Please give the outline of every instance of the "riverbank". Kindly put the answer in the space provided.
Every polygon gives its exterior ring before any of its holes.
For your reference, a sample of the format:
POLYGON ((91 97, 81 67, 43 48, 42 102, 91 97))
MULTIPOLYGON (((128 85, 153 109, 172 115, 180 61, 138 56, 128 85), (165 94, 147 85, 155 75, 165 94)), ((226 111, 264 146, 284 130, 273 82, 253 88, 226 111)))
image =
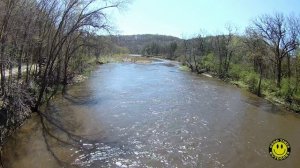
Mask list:
POLYGON ((100 64, 112 63, 116 63, 129 62, 140 64, 147 64, 152 62, 151 59, 137 55, 121 54, 113 54, 115 55, 104 56, 100 56, 97 62, 100 64))
MULTIPOLYGON (((280 106, 285 109, 292 112, 299 113, 300 113, 300 106, 299 104, 286 102, 285 98, 281 97, 283 96, 278 96, 280 91, 280 90, 277 89, 276 91, 275 86, 271 89, 271 88, 266 89, 262 89, 260 98, 261 97, 276 105, 280 106)), ((212 73, 208 71, 209 72, 207 72, 200 74, 208 77, 211 77, 219 79, 227 83, 234 85, 239 88, 244 89, 251 93, 256 94, 255 86, 252 86, 257 82, 258 84, 258 81, 250 81, 253 83, 249 84, 245 82, 241 79, 239 80, 235 80, 231 78, 221 79, 214 73, 212 73)), ((191 71, 187 66, 183 65, 181 65, 180 68, 181 70, 186 71, 191 71)), ((266 82, 267 81, 262 81, 263 84, 261 84, 266 86, 267 84, 263 82, 266 82)), ((273 87, 271 86, 270 86, 268 87, 273 87)))
MULTIPOLYGON (((27 109, 22 111, 22 116, 15 116, 15 121, 13 121, 13 124, 6 124, 5 122, 7 115, 4 115, 8 113, 9 113, 9 109, 2 108, 1 110, 1 114, 0 137, 0 150, 1 152, 1 148, 5 143, 7 138, 10 136, 24 124, 27 119, 31 118, 31 116, 33 112, 30 108, 27 109)), ((96 68, 98 64, 96 60, 97 59, 91 59, 86 62, 86 68, 80 73, 76 74, 71 78, 69 78, 67 87, 68 86, 69 86, 80 83, 86 80, 94 69, 96 68)), ((59 86, 57 90, 53 89, 54 94, 50 93, 47 95, 51 95, 52 99, 55 95, 60 94, 62 93, 63 87, 64 86, 59 86)))
MULTIPOLYGON (((291 97, 287 97, 289 93, 289 89, 287 85, 287 81, 283 79, 283 85, 281 89, 279 89, 275 86, 272 83, 272 81, 264 79, 263 81, 262 79, 261 89, 261 93, 260 97, 261 97, 267 100, 272 103, 284 108, 289 111, 297 113, 300 113, 300 98, 296 97, 297 96, 291 97)), ((229 72, 229 77, 222 79, 219 78, 217 73, 213 73, 212 71, 207 71, 200 74, 207 77, 211 77, 219 79, 227 83, 229 83, 256 95, 257 95, 258 77, 259 79, 258 75, 253 72, 242 71, 236 71, 233 67, 233 70, 229 72)), ((179 58, 179 60, 176 60, 182 65, 178 68, 183 71, 191 71, 190 68, 182 64, 182 62, 179 58)), ((146 58, 153 58, 171 60, 167 58, 163 56, 143 56, 146 58)))
MULTIPOLYGON (((272 92, 269 90, 263 90, 262 93, 261 97, 276 105, 280 106, 284 108, 289 111, 297 113, 300 113, 300 105, 298 104, 286 102, 286 101, 283 97, 275 96, 278 94, 278 90, 277 92, 272 92)), ((251 86, 248 84, 242 81, 239 81, 231 80, 228 82, 238 87, 246 90, 254 94, 256 94, 251 91, 251 86)))

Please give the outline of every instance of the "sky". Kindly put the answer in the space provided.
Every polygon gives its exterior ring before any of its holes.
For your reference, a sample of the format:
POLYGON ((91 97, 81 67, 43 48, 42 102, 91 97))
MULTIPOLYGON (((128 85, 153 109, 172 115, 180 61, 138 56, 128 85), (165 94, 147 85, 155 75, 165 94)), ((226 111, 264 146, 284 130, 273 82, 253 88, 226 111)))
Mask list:
POLYGON ((246 27, 250 24, 253 19, 264 14, 271 14, 276 12, 280 12, 288 15, 292 13, 298 15, 300 14, 300 0, 132 0, 125 9, 113 13, 112 21, 119 34, 125 35, 140 34, 157 34, 170 35, 182 38, 187 38, 201 32, 210 35, 226 32, 225 26, 229 24, 237 27, 238 33, 242 33, 246 27))

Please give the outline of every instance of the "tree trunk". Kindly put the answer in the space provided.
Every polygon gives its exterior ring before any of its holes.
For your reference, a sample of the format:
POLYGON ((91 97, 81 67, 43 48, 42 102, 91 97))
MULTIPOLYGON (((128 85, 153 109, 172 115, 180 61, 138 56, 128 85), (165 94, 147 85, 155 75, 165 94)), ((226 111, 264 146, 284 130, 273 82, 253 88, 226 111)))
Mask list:
POLYGON ((260 74, 258 86, 257 93, 258 96, 261 97, 261 85, 263 73, 262 65, 260 64, 259 66, 260 70, 260 74))
POLYGON ((4 63, 5 58, 4 54, 5 50, 4 42, 2 40, 1 45, 2 45, 1 47, 0 58, 1 62, 0 60, 0 65, 1 81, 1 92, 2 90, 1 94, 4 95, 5 91, 5 61, 4 63))
POLYGON ((220 54, 219 57, 219 76, 221 79, 223 75, 222 74, 222 58, 220 54))
POLYGON ((280 59, 278 59, 277 64, 277 87, 280 88, 281 87, 281 83, 282 71, 281 67, 282 63, 282 60, 280 59))
POLYGON ((25 80, 27 84, 29 81, 29 72, 30 74, 29 65, 29 61, 28 54, 26 51, 25 55, 26 61, 26 77, 25 80))
POLYGON ((291 76, 291 72, 290 61, 290 56, 288 54, 287 59, 288 73, 288 77, 290 80, 291 76))
POLYGON ((22 71, 22 57, 23 53, 24 45, 22 45, 19 55, 18 60, 18 73, 17 77, 18 81, 21 79, 22 71))

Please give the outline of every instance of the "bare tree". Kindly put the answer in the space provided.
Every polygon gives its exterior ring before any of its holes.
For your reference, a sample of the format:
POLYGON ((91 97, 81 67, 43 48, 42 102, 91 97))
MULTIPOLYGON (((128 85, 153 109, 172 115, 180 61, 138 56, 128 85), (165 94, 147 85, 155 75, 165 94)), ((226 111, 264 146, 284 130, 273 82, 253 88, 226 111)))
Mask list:
POLYGON ((228 76, 228 72, 230 67, 231 60, 233 56, 234 52, 234 48, 231 46, 234 36, 232 26, 227 26, 228 34, 225 34, 216 36, 213 42, 214 49, 217 56, 219 60, 219 68, 218 73, 220 78, 224 78, 228 76))
POLYGON ((247 29, 246 32, 247 37, 244 42, 247 46, 250 51, 251 60, 253 60, 253 66, 255 70, 257 66, 258 68, 259 77, 258 86, 256 91, 256 95, 261 96, 261 85, 266 62, 266 58, 265 57, 268 53, 268 48, 261 37, 256 35, 256 33, 251 30, 253 29, 247 29))
POLYGON ((205 37, 202 36, 204 35, 199 34, 198 36, 189 40, 184 41, 183 46, 184 46, 185 54, 185 61, 188 66, 191 70, 193 72, 199 73, 197 74, 203 73, 206 71, 203 65, 203 58, 206 54, 206 44, 205 37))
POLYGON ((282 14, 278 13, 273 14, 275 15, 264 15, 260 17, 253 21, 254 26, 252 28, 254 32, 263 39, 266 44, 272 49, 273 54, 270 58, 276 66, 276 77, 277 87, 280 87, 282 75, 282 63, 283 59, 289 55, 289 53, 295 50, 299 44, 298 43, 298 34, 294 22, 288 22, 289 19, 282 14))
POLYGON ((0 35, 0 60, 1 58, 0 65, 1 83, 1 92, 3 96, 5 93, 5 79, 6 81, 5 74, 6 58, 5 53, 6 45, 7 47, 8 33, 9 27, 12 15, 16 6, 16 1, 18 0, 3 0, 5 1, 1 2, 1 8, 0 35))
POLYGON ((115 8, 119 7, 122 3, 122 1, 116 1, 111 4, 107 4, 97 9, 90 9, 90 6, 96 1, 92 0, 87 1, 81 0, 67 0, 69 1, 64 1, 64 5, 60 3, 61 6, 66 6, 58 13, 58 17, 54 17, 54 21, 58 27, 51 34, 51 39, 48 45, 50 45, 49 49, 46 56, 45 66, 43 70, 42 78, 41 83, 39 94, 35 107, 36 110, 41 103, 43 98, 44 93, 46 90, 47 86, 53 82, 48 80, 54 79, 50 76, 54 75, 53 72, 56 62, 61 54, 61 52, 69 37, 70 37, 80 31, 92 28, 93 29, 103 29, 107 30, 110 28, 107 23, 106 13, 103 11, 109 8, 115 8))

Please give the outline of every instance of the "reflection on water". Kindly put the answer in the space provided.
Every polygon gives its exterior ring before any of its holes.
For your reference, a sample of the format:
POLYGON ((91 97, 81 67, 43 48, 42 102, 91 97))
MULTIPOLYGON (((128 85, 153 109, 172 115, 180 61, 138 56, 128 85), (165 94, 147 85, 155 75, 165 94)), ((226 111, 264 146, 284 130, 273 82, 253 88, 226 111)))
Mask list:
POLYGON ((299 116, 282 110, 262 99, 215 79, 197 76, 187 72, 180 71, 174 62, 160 60, 149 64, 110 64, 104 65, 94 72, 89 80, 79 85, 72 86, 65 96, 59 96, 47 106, 44 118, 35 116, 10 138, 3 150, 3 160, 6 167, 31 167, 96 167, 222 167, 295 167, 300 164, 300 144, 298 144, 300 123, 299 116), (282 162, 275 161, 268 155, 268 146, 274 138, 284 138, 290 142, 292 150, 290 157, 282 162))

